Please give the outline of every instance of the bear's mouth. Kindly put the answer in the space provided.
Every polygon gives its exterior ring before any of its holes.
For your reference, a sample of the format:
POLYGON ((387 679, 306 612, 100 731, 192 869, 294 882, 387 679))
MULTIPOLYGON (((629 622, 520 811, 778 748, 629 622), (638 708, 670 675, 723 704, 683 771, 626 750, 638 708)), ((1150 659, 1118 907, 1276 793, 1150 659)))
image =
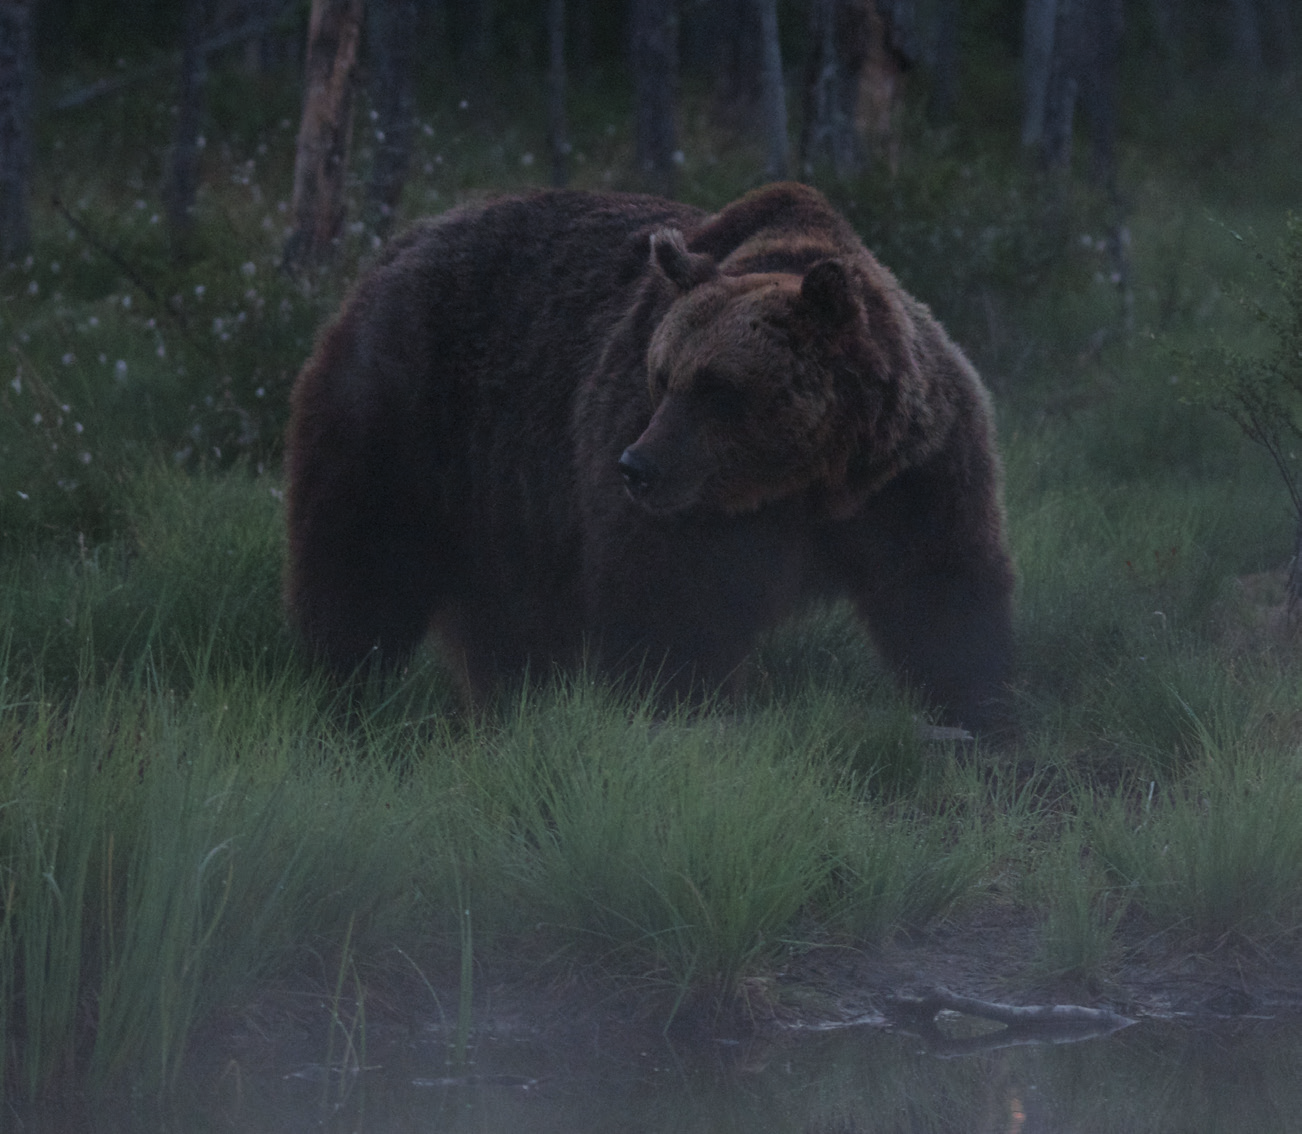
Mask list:
POLYGON ((693 510, 701 497, 700 484, 677 479, 667 476, 658 462, 634 445, 625 450, 619 461, 619 468, 627 497, 642 510, 653 516, 672 516, 693 510))

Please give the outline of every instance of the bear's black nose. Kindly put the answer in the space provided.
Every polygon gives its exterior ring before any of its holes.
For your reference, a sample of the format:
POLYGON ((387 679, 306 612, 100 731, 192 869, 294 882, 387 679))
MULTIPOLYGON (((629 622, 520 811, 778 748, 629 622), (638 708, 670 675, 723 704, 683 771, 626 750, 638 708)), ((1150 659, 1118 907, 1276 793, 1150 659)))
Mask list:
POLYGON ((645 495, 653 486, 659 475, 657 465, 632 447, 624 451, 619 461, 619 466, 626 488, 630 495, 636 498, 645 495))

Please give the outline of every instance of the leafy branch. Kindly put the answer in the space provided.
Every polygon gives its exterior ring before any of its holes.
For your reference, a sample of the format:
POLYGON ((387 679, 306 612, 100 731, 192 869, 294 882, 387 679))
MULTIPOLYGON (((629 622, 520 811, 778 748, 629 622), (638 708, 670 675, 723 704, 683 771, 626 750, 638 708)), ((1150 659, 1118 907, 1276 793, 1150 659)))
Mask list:
POLYGON ((1265 331, 1271 345, 1264 353, 1249 356, 1223 346, 1212 349, 1200 361, 1205 378, 1201 385, 1206 404, 1229 417, 1248 438, 1265 449, 1286 485, 1297 519, 1297 540, 1289 578, 1290 605, 1302 604, 1302 465, 1298 461, 1298 448, 1302 443, 1302 217, 1289 214, 1278 260, 1260 255, 1274 281, 1280 304, 1270 307, 1237 289, 1230 295, 1265 331))

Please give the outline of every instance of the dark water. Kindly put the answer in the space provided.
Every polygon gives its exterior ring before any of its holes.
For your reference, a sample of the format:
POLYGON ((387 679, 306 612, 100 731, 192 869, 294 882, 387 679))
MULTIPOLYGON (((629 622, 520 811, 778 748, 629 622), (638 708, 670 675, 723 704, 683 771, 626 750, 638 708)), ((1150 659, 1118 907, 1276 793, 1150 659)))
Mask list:
POLYGON ((251 1067, 234 1062, 163 1109, 145 1101, 64 1099, 39 1111, 0 1113, 0 1127, 39 1134, 167 1132, 358 1132, 362 1134, 596 1134, 842 1134, 944 1132, 1007 1134, 1302 1132, 1302 1025, 1242 1021, 1213 1027, 1145 1022, 1107 1037, 1066 1044, 1018 1046, 947 1058, 927 1052, 918 1038, 866 1028, 815 1034, 791 1034, 776 1041, 675 1047, 663 1042, 615 1054, 594 1033, 590 1042, 562 1045, 500 1039, 472 1048, 466 1065, 451 1066, 444 1037, 429 1035, 370 1043, 367 1071, 341 1077, 310 1063, 251 1067))

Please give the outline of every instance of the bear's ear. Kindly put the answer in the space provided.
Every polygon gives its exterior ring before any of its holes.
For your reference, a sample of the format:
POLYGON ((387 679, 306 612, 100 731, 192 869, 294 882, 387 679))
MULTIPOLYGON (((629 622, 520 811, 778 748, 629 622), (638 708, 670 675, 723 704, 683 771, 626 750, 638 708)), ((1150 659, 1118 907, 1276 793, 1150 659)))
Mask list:
POLYGON ((666 228, 652 233, 650 240, 651 263, 680 291, 685 292, 713 278, 717 273, 717 265, 708 255, 689 253, 682 232, 676 229, 666 228))
POLYGON ((852 319, 856 311, 856 303, 852 291, 850 278, 843 264, 836 260, 823 260, 811 267, 803 278, 800 295, 803 302, 819 320, 833 327, 842 327, 852 319))

